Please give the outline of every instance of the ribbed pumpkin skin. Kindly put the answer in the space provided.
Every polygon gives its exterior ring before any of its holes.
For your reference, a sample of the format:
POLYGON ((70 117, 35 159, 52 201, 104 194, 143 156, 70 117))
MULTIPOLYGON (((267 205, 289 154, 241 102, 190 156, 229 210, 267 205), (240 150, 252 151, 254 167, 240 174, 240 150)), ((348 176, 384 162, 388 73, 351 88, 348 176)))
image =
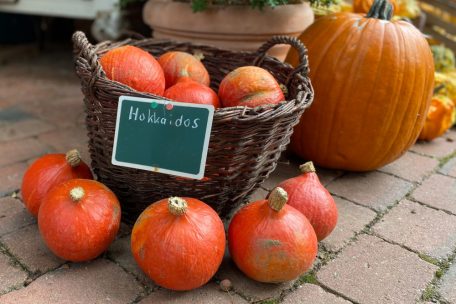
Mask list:
POLYGON ((129 86, 134 89, 141 92, 145 92, 161 96, 165 90, 165 75, 158 61, 149 53, 137 47, 126 45, 111 50, 105 54, 100 59, 100 63, 108 78, 129 86))
POLYGON ((168 209, 168 199, 161 200, 151 205, 143 211, 134 226, 131 237, 131 248, 133 256, 141 269, 158 285, 173 290, 189 290, 200 287, 209 281, 215 273, 220 265, 224 256, 226 240, 223 223, 215 211, 210 207, 197 199, 189 198, 182 198, 188 203, 188 208, 185 214, 178 216, 171 214, 168 209))
MULTIPOLYGON (((430 102, 433 88, 434 71, 432 55, 429 46, 420 32, 412 25, 403 21, 393 22, 364 17, 349 13, 338 13, 320 18, 300 36, 300 40, 307 46, 310 66, 310 75, 315 91, 315 98, 313 104, 304 114, 292 137, 291 148, 296 154, 323 167, 361 171, 373 170, 391 162, 403 154, 416 140, 423 125, 430 102)), ((290 52, 286 61, 296 66, 297 58, 295 53, 290 52)))

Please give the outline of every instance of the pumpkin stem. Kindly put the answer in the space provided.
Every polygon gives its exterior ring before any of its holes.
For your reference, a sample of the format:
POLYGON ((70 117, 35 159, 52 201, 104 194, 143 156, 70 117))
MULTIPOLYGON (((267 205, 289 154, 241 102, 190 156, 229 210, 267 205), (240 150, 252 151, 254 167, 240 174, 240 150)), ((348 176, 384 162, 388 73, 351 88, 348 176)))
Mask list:
POLYGON ((269 196, 268 201, 270 208, 276 211, 280 211, 287 202, 288 200, 288 195, 286 191, 282 188, 280 187, 275 187, 277 188, 273 189, 269 196))
POLYGON ((76 202, 80 201, 83 197, 84 197, 85 193, 84 189, 81 187, 74 187, 70 192, 70 196, 73 201, 76 202))
POLYGON ((299 168, 302 173, 305 173, 316 172, 316 170, 312 161, 310 161, 300 165, 300 167, 299 168))
POLYGON ((391 20, 393 13, 393 7, 391 3, 387 0, 375 0, 366 16, 368 18, 374 18, 382 20, 391 20))
POLYGON ((81 157, 79 152, 75 149, 71 150, 66 153, 66 160, 69 165, 74 168, 75 167, 76 167, 80 164, 81 160, 81 157))
POLYGON ((171 214, 178 216, 185 214, 188 206, 186 201, 183 199, 179 197, 170 197, 168 200, 168 208, 171 214))

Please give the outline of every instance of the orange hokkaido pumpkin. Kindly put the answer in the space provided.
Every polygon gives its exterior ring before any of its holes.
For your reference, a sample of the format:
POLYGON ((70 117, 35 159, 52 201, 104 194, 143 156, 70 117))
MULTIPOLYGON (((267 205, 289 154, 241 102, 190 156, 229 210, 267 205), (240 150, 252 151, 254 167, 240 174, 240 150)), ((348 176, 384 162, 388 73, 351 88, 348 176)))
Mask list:
POLYGON ((288 204, 301 212, 308 219, 315 231, 318 241, 325 239, 333 231, 336 226, 338 218, 338 210, 335 202, 333 198, 326 188, 321 184, 316 172, 315 168, 312 162, 308 162, 300 166, 301 175, 281 182, 278 186, 284 189, 288 194, 288 204))
POLYGON ((192 55, 188 53, 177 51, 172 51, 165 53, 159 57, 158 61, 162 68, 163 69, 166 81, 166 89, 174 85, 182 78, 190 78, 197 82, 209 87, 210 81, 210 77, 208 72, 205 67, 197 57, 192 55))
MULTIPOLYGON (((295 127, 291 143, 291 150, 304 159, 310 159, 315 163, 323 167, 360 171, 374 170, 393 161, 402 155, 416 140, 423 126, 433 91, 434 70, 432 54, 429 46, 424 37, 412 24, 402 21, 390 22, 392 6, 385 0, 376 0, 367 16, 349 13, 339 13, 320 18, 300 36, 300 40, 307 46, 310 69, 310 77, 315 90, 315 97, 312 105, 303 115, 299 124, 295 127)), ((289 52, 286 61, 294 65, 298 63, 296 52, 289 52)))
POLYGON ((137 47, 126 45, 110 50, 100 58, 100 63, 108 78, 126 85, 138 91, 149 93, 161 96, 165 89, 165 77, 162 68, 155 58, 149 53, 137 47))
POLYGON ((65 181, 76 178, 94 179, 89 167, 81 160, 80 153, 76 150, 72 150, 64 154, 48 154, 43 156, 38 159, 29 167, 25 173, 22 181, 21 190, 23 201, 27 209, 33 216, 37 217, 40 206, 43 199, 50 189, 56 185, 65 181))
POLYGON ((225 233, 222 221, 213 209, 201 201, 193 198, 185 198, 171 197, 152 204, 141 213, 134 226, 131 237, 131 249, 134 257, 140 268, 158 285, 173 290, 189 290, 197 288, 208 282, 216 272, 222 261, 225 249, 225 233))
POLYGON ((181 78, 176 84, 166 90, 163 96, 170 99, 181 102, 200 104, 212 105, 216 108, 220 107, 219 99, 216 93, 209 87, 199 83, 189 78, 181 78))
POLYGON ((264 105, 272 105, 277 104, 285 100, 283 93, 276 79, 266 70, 262 68, 254 66, 244 66, 236 69, 226 75, 220 84, 218 94, 223 107, 245 106, 250 107, 254 107, 264 105))
POLYGON ((114 239, 118 231, 120 224, 121 212, 120 205, 114 193, 102 184, 94 180, 74 179, 55 186, 45 197, 38 214, 38 224, 41 235, 48 248, 56 255, 65 260, 76 262, 87 261, 95 258, 105 251, 114 239))
MULTIPOLYGON (((368 13, 374 1, 375 0, 353 0, 353 12, 358 13, 364 14, 368 13)), ((396 1, 397 0, 388 0, 391 4, 393 7, 394 14, 396 14, 399 12, 397 11, 398 7, 396 1)))
POLYGON ((293 280, 310 268, 317 255, 317 238, 313 228, 305 216, 293 207, 287 205, 287 193, 281 188, 276 188, 271 193, 268 200, 261 200, 249 204, 236 213, 229 226, 228 234, 229 250, 232 258, 240 270, 249 277, 260 282, 275 283, 293 280))

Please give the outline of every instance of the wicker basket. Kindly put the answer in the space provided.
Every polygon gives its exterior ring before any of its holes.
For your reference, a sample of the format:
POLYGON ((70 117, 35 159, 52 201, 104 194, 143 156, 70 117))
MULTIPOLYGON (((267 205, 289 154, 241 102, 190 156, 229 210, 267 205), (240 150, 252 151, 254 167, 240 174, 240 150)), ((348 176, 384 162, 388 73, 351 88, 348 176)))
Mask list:
POLYGON ((293 128, 298 122, 303 112, 313 101, 313 90, 307 76, 308 68, 306 49, 299 40, 289 37, 275 37, 266 43, 256 52, 234 52, 203 46, 150 39, 135 40, 129 39, 117 43, 105 42, 93 46, 89 43, 84 33, 76 32, 73 36, 76 74, 80 77, 86 110, 86 118, 92 167, 99 180, 115 192, 121 202, 124 221, 133 223, 139 214, 150 204, 159 199, 171 196, 187 196, 199 198, 210 205, 223 217, 250 195, 268 176, 274 169, 281 154, 289 142, 293 128), (214 115, 204 180, 185 179, 169 175, 111 165, 111 158, 115 129, 118 97, 124 95, 164 99, 164 97, 138 92, 120 83, 107 79, 98 61, 99 56, 116 47, 127 44, 137 46, 157 56, 167 51, 178 50, 192 53, 196 51, 204 53, 203 62, 211 76, 211 87, 216 90, 223 77, 230 71, 240 66, 257 65, 269 70, 279 82, 286 85, 288 89, 287 100, 278 105, 255 108, 238 107, 218 109, 214 115), (271 57, 265 55, 268 49, 277 44, 289 44, 299 51, 301 64, 295 69, 271 57))

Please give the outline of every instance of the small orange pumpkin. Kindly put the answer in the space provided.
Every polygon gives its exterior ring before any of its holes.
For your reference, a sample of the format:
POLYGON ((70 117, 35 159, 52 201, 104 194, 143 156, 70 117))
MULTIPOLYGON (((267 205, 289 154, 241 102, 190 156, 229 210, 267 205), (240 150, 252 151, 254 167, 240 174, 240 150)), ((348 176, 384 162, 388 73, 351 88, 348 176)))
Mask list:
POLYGON ((134 257, 140 268, 158 285, 173 290, 189 290, 197 288, 208 282, 216 272, 222 261, 225 250, 225 233, 222 221, 213 209, 201 201, 193 198, 185 198, 171 197, 152 204, 141 213, 134 226, 131 237, 131 249, 134 257))
POLYGON ((453 122, 453 114, 455 107, 452 100, 446 96, 442 95, 435 95, 432 99, 430 108, 426 116, 426 120, 423 129, 422 129, 418 139, 423 140, 430 141, 442 135, 452 126, 453 122))
POLYGON ((43 199, 50 189, 56 185, 65 181, 76 178, 94 179, 89 167, 81 160, 80 153, 76 150, 72 150, 64 154, 48 154, 41 157, 34 162, 26 171, 22 181, 21 190, 23 201, 27 209, 33 216, 37 217, 40 206, 43 199))
POLYGON ((210 82, 210 77, 208 72, 205 67, 202 63, 197 57, 185 52, 175 51, 171 51, 165 53, 159 57, 158 61, 162 68, 163 69, 166 81, 166 89, 174 85, 182 78, 188 78, 192 79, 197 82, 206 86, 209 86, 210 82))
POLYGON ((48 248, 56 255, 65 260, 76 262, 87 261, 95 258, 107 249, 114 239, 118 231, 120 224, 121 212, 120 205, 114 193, 102 184, 94 180, 78 179, 73 179, 55 186, 45 197, 38 214, 38 224, 41 235, 48 248))
POLYGON ((216 93, 209 87, 199 83, 189 78, 181 78, 176 84, 166 90, 163 96, 170 99, 181 102, 200 104, 213 105, 215 109, 220 107, 219 99, 216 93))
POLYGON ((317 255, 317 238, 313 228, 305 216, 294 208, 286 204, 288 199, 287 194, 282 188, 276 188, 271 193, 268 200, 261 200, 249 204, 236 213, 230 224, 228 234, 229 250, 232 258, 240 270, 249 277, 260 282, 277 283, 293 280, 310 268, 317 255))
POLYGON ((288 194, 288 204, 301 212, 309 221, 314 229, 319 242, 327 237, 333 230, 336 226, 338 218, 338 210, 335 202, 333 198, 326 188, 321 184, 316 172, 315 168, 312 162, 308 162, 300 166, 302 175, 282 181, 278 186, 284 189, 288 194))
POLYGON ((246 106, 251 108, 263 105, 272 105, 277 104, 285 100, 281 87, 274 77, 266 70, 262 68, 254 66, 244 66, 236 69, 226 75, 220 84, 218 94, 223 107, 246 106))
POLYGON ((126 85, 138 91, 161 96, 164 92, 165 88, 165 77, 162 68, 155 58, 149 53, 135 46, 126 45, 124 46, 118 47, 109 51, 100 58, 100 63, 108 78, 126 85))

